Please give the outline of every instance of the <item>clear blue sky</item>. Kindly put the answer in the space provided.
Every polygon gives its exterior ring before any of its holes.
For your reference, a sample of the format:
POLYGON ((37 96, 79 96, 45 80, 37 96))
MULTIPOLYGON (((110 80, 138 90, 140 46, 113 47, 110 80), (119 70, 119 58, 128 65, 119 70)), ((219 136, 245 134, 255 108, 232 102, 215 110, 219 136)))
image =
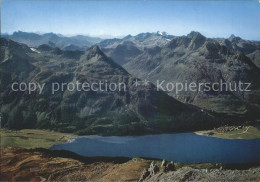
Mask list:
POLYGON ((260 40, 260 4, 257 0, 245 1, 148 1, 82 1, 53 1, 49 0, 41 1, 28 1, 3 0, 1 3, 1 33, 11 33, 18 30, 30 32, 49 32, 60 33, 65 35, 82 34, 97 36, 104 35, 121 36, 129 34, 135 35, 142 32, 148 32, 165 31, 174 35, 185 35, 193 30, 198 31, 209 37, 227 37, 234 34, 243 38, 253 40, 260 40))

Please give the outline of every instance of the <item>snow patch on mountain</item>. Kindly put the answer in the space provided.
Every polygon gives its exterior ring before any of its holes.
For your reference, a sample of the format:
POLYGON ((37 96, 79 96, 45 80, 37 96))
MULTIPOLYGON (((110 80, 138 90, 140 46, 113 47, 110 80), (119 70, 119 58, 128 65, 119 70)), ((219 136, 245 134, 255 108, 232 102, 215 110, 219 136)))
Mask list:
POLYGON ((33 52, 40 53, 38 50, 34 48, 30 48, 33 52))

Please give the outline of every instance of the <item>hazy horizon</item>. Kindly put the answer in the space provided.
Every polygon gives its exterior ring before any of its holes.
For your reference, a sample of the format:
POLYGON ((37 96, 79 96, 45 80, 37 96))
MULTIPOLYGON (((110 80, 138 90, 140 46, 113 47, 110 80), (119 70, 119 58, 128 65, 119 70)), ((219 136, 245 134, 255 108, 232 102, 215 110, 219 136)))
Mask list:
POLYGON ((145 32, 151 32, 164 31, 172 35, 180 36, 186 35, 192 31, 197 31, 207 37, 214 38, 227 38, 232 34, 248 40, 260 40, 260 4, 257 0, 245 1, 138 1, 66 1, 66 4, 62 1, 17 1, 3 0, 1 3, 1 33, 6 33, 10 34, 19 30, 24 32, 45 33, 51 32, 64 35, 64 36, 83 35, 105 38, 120 38, 129 34, 134 35, 145 32))
MULTIPOLYGON (((33 32, 29 32, 18 30, 11 33, 9 33, 1 32, 1 35, 8 34, 6 35, 11 35, 15 33, 16 32, 32 33, 40 35, 49 34, 47 33, 52 33, 58 35, 66 37, 81 36, 86 36, 99 38, 104 39, 123 38, 129 35, 134 36, 135 36, 142 33, 150 33, 165 32, 165 31, 147 32, 141 32, 137 34, 126 34, 121 36, 103 35, 93 35, 78 33, 80 34, 62 34, 58 32, 43 32, 37 31, 33 32)), ((225 37, 210 37, 206 36, 207 38, 223 38, 227 39, 228 38, 232 35, 239 37, 245 40, 249 40, 234 34, 230 34, 229 36, 225 37)), ((200 31, 192 30, 187 34, 179 35, 168 34, 170 35, 177 36, 186 36, 193 31, 198 32, 200 31)), ((203 36, 204 35, 205 37, 205 35, 200 32, 203 36)), ((249 39, 253 41, 255 40, 251 39, 249 39)), ((167 34, 169 33, 167 32, 166 32, 167 34)))

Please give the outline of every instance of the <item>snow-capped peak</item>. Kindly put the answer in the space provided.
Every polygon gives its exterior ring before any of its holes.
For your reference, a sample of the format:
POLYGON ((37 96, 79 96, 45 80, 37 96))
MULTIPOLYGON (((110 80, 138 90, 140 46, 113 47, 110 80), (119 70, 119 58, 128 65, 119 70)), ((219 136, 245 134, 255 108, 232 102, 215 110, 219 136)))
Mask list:
POLYGON ((158 35, 163 35, 162 32, 158 31, 157 32, 158 35))
POLYGON ((157 34, 163 36, 167 36, 168 34, 169 33, 158 31, 157 30, 157 34))

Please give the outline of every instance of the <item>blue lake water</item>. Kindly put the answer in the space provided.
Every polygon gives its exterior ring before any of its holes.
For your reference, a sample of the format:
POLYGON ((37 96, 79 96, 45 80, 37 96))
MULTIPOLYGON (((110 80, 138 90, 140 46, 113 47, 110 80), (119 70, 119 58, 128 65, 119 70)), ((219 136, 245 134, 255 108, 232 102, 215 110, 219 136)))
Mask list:
POLYGON ((164 159, 171 161, 189 163, 209 162, 214 163, 237 163, 260 162, 260 139, 223 139, 205 136, 197 135, 193 133, 178 133, 176 134, 146 135, 144 136, 112 136, 108 137, 96 136, 84 136, 78 137, 67 143, 55 145, 50 149, 55 150, 60 150, 62 149, 71 151, 84 156, 109 156, 113 157, 117 156, 132 157, 144 157, 164 159))

